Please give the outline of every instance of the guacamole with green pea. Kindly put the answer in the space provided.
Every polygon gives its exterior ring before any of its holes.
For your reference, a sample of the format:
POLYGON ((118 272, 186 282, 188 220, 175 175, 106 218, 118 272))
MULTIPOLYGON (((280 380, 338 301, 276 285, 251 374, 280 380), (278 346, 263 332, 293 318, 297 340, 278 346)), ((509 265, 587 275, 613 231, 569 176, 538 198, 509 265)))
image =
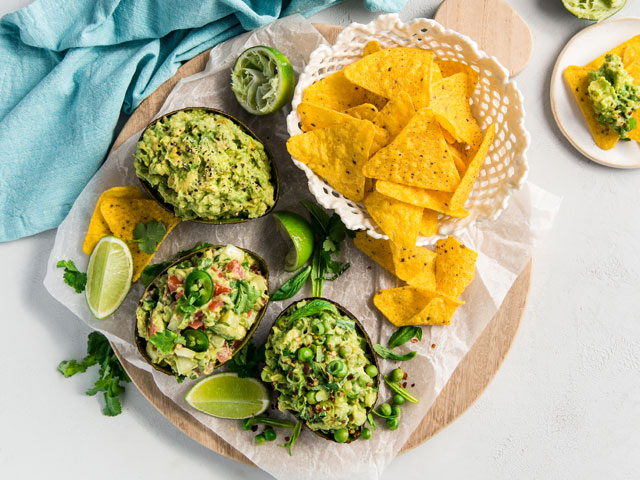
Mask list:
POLYGON ((151 362, 163 367, 169 367, 176 376, 193 378, 212 373, 215 368, 229 360, 235 353, 258 318, 260 310, 268 303, 268 289, 267 280, 257 260, 248 253, 232 245, 221 247, 209 247, 171 266, 148 287, 136 310, 137 324, 137 334, 146 341, 145 351, 151 362))
POLYGON ((266 213, 275 203, 274 182, 271 162, 265 150, 264 145, 247 133, 231 119, 211 111, 195 108, 176 112, 162 118, 147 128, 136 147, 134 164, 137 176, 148 183, 168 203, 174 207, 175 214, 184 219, 221 220, 235 218, 257 218, 266 213))
POLYGON ((320 431, 338 438, 337 431, 346 429, 351 437, 358 433, 367 420, 367 414, 377 400, 377 368, 369 353, 370 347, 366 338, 352 319, 342 314, 331 304, 324 302, 334 309, 326 309, 296 318, 295 312, 314 302, 301 301, 279 318, 274 325, 266 344, 266 364, 261 375, 263 381, 271 384, 279 394, 277 407, 282 411, 290 410, 313 431, 320 431))
POLYGON ((632 76, 625 70, 622 59, 618 55, 610 54, 605 56, 605 62, 600 68, 589 73, 589 80, 588 93, 599 122, 612 128, 622 140, 629 140, 628 132, 638 127, 636 119, 631 117, 640 107, 640 86, 634 85, 632 76))

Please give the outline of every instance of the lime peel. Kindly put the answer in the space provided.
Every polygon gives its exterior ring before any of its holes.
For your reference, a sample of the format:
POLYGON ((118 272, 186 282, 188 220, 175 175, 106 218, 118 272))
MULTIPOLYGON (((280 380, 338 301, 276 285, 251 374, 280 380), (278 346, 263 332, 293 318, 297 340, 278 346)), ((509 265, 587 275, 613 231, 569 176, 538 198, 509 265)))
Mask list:
POLYGON ((278 211, 273 213, 276 220, 277 229, 279 230, 283 237, 292 247, 285 258, 285 271, 292 272, 297 270, 307 263, 313 252, 314 246, 314 234, 310 224, 301 216, 295 213, 287 211, 278 211))

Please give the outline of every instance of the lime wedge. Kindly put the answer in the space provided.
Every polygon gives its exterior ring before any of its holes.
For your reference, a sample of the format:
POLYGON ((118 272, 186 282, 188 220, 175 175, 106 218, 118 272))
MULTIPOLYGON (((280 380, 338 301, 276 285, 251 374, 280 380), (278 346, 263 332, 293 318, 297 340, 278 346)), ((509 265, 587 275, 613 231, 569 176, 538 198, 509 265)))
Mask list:
POLYGON ((293 95, 295 83, 294 71, 290 62, 284 55, 274 48, 265 46, 256 46, 246 50, 237 58, 232 71, 232 89, 240 105, 248 112, 255 115, 265 115, 277 111, 290 101, 293 95))
POLYGON ((264 385, 258 380, 254 378, 239 378, 236 373, 226 372, 225 373, 215 374, 205 378, 194 385, 185 396, 185 401, 194 408, 202 412, 219 418, 232 419, 242 419, 263 413, 269 407, 269 395, 264 385))
POLYGON ((296 271, 305 264, 313 253, 314 245, 314 236, 313 231, 309 223, 301 216, 295 213, 286 211, 276 211, 273 214, 276 219, 277 228, 285 239, 291 246, 290 250, 285 258, 285 271, 289 272, 296 271))
POLYGON ((131 286, 133 270, 133 260, 128 246, 119 238, 108 236, 102 238, 93 249, 89 261, 87 275, 87 281, 85 293, 87 304, 92 314, 99 319, 103 319, 114 313, 124 300, 131 286))
POLYGON ((568 11, 578 18, 597 21, 601 21, 610 17, 622 9, 628 0, 562 0, 565 7, 568 11))

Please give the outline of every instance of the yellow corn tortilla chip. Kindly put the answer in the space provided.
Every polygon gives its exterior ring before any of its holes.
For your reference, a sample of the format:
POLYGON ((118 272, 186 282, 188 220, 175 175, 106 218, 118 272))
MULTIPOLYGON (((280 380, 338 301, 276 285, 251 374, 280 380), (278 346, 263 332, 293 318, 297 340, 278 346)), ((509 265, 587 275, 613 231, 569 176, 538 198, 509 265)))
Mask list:
POLYGON ((103 202, 109 198, 146 198, 145 194, 138 188, 134 186, 126 186, 122 187, 114 187, 102 193, 97 202, 89 224, 88 230, 83 243, 83 253, 90 255, 98 241, 105 236, 112 235, 112 232, 102 214, 100 208, 103 202))
POLYGON ((378 113, 378 109, 372 104, 366 103, 347 109, 345 112, 346 114, 361 120, 366 120, 373 121, 378 113))
POLYGON ((364 203, 370 215, 392 242, 403 247, 411 247, 415 246, 422 216, 423 209, 391 198, 374 191, 365 198, 364 203))
POLYGON ((366 232, 360 231, 355 234, 354 245, 370 258, 392 274, 395 274, 394 264, 390 247, 390 243, 388 240, 380 239, 375 239, 367 234, 366 232))
POLYGON ((577 101, 584 116, 587 122, 588 127, 596 144, 603 150, 609 150, 615 147, 619 139, 618 134, 610 127, 599 123, 588 94, 588 84, 589 86, 588 74, 592 69, 588 67, 568 66, 564 73, 565 79, 577 101))
POLYGON ((466 154, 458 147, 459 143, 456 143, 448 145, 448 149, 450 153, 461 179, 466 169, 466 154))
POLYGON ((358 119, 350 115, 333 110, 313 103, 302 102, 297 106, 297 111, 301 119, 301 129, 306 132, 319 128, 325 128, 343 123, 356 122, 358 119))
POLYGON ((294 158, 304 163, 317 174, 324 179, 336 190, 347 198, 355 202, 360 202, 364 198, 365 180, 362 169, 368 158, 370 149, 374 134, 374 127, 371 122, 350 117, 353 121, 313 131, 291 137, 287 143, 287 149, 294 158))
POLYGON ((378 180, 375 186, 376 190, 382 194, 400 201, 428 209, 451 216, 451 217, 462 218, 468 216, 468 211, 463 209, 453 210, 449 209, 449 204, 452 194, 450 193, 424 189, 381 180, 378 180))
POLYGON ((430 73, 430 85, 432 85, 441 80, 442 80, 443 77, 441 69, 439 67, 438 62, 435 58, 432 62, 430 73))
POLYGON ((406 126, 389 145, 377 152, 366 164, 364 168, 364 173, 367 177, 430 189, 450 192, 455 190, 460 180, 459 175, 447 147, 438 123, 428 109, 424 109, 417 112, 406 126))
POLYGON ((430 264, 434 262, 436 254, 432 251, 425 247, 409 247, 411 248, 401 247, 390 241, 390 249, 392 254, 395 271, 396 276, 402 280, 409 281, 430 268, 430 264))
POLYGON ((403 91, 389 101, 373 120, 374 125, 376 126, 377 130, 382 132, 382 135, 375 135, 374 142, 377 146, 376 151, 390 143, 404 128, 415 114, 415 111, 410 95, 403 91))
POLYGON ((365 103, 370 103, 375 105, 380 110, 385 104, 387 100, 359 86, 354 84, 345 77, 344 70, 340 70, 318 81, 305 89, 303 96, 303 102, 313 103, 334 110, 342 112, 352 107, 365 103))
POLYGON ((477 257, 477 253, 459 242, 453 237, 449 237, 436 243, 436 248, 435 271, 437 291, 450 297, 457 298, 473 280, 475 272, 475 264, 477 257))
POLYGON ((344 68, 345 76, 349 81, 388 99, 396 97, 400 91, 405 91, 410 95, 416 109, 427 107, 429 103, 429 95, 430 73, 433 56, 432 52, 420 48, 397 47, 388 49, 383 49, 365 56, 356 62, 344 68))
POLYGON ((379 42, 374 40, 367 42, 363 51, 363 56, 366 56, 376 52, 382 50, 382 48, 379 42))
POLYGON ((482 139, 482 132, 471 111, 469 100, 467 95, 468 85, 467 75, 463 72, 445 78, 433 85, 429 107, 443 127, 459 142, 464 142, 477 149, 482 139))
POLYGON ((628 67, 637 62, 640 61, 640 41, 637 46, 633 45, 628 45, 625 49, 622 57, 624 66, 628 67))
POLYGON ((452 144, 456 143, 456 139, 446 130, 447 129, 441 128, 441 130, 445 139, 448 144, 452 144))
POLYGON ((454 311, 462 303, 431 290, 408 286, 390 289, 380 290, 374 296, 374 304, 392 324, 398 326, 428 324, 429 325, 440 325, 449 324, 454 311))
POLYGON ((467 85, 467 96, 471 97, 475 89, 479 79, 478 73, 470 66, 461 62, 446 60, 435 60, 434 62, 441 73, 441 78, 446 78, 461 72, 466 74, 468 80, 467 85))
MULTIPOLYGON (((628 61, 631 61, 632 57, 636 52, 640 52, 640 35, 637 35, 617 46, 594 60, 585 66, 590 71, 600 68, 605 61, 606 55, 613 54, 620 56, 624 60, 626 55, 628 61), (630 48, 628 56, 626 54, 626 50, 630 48)), ((627 65, 625 62, 625 68, 627 65)))
POLYGON ((438 230, 438 212, 433 210, 425 209, 422 218, 419 233, 421 236, 430 237, 436 234, 438 230))

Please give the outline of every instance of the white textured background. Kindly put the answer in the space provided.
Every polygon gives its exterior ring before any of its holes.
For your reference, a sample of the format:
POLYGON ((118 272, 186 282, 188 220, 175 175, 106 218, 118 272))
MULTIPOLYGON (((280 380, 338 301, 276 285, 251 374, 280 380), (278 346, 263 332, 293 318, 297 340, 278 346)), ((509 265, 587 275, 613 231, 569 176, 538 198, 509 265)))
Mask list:
MULTIPOLYGON (((550 113, 548 97, 549 79, 556 56, 572 35, 589 24, 567 15, 559 0, 510 0, 533 30, 535 49, 530 65, 517 79, 523 92, 533 144, 530 150, 531 181, 565 198, 552 233, 537 255, 529 305, 520 333, 502 369, 478 402, 455 423, 422 446, 394 461, 384 478, 499 479, 638 479, 640 462, 640 170, 620 171, 598 166, 580 157, 560 134, 550 113)), ((127 389, 123 415, 113 418, 102 417, 98 400, 82 394, 92 384, 93 372, 66 380, 54 369, 60 360, 83 357, 88 329, 47 294, 42 285, 45 263, 55 234, 54 230, 33 237, 0 245, 3 274, 0 278, 0 297, 3 301, 4 342, 0 352, 3 385, 0 389, 0 477, 8 479, 37 478, 148 478, 267 479, 268 475, 215 454, 186 437, 163 418, 133 387, 127 389)), ((341 24, 367 21, 374 17, 356 0, 331 8, 315 16, 313 21, 341 24)), ((432 16, 440 1, 410 0, 401 17, 432 16)), ((0 16, 28 4, 29 0, 0 0, 0 16)), ((631 0, 622 15, 640 17, 640 2, 631 0)))

